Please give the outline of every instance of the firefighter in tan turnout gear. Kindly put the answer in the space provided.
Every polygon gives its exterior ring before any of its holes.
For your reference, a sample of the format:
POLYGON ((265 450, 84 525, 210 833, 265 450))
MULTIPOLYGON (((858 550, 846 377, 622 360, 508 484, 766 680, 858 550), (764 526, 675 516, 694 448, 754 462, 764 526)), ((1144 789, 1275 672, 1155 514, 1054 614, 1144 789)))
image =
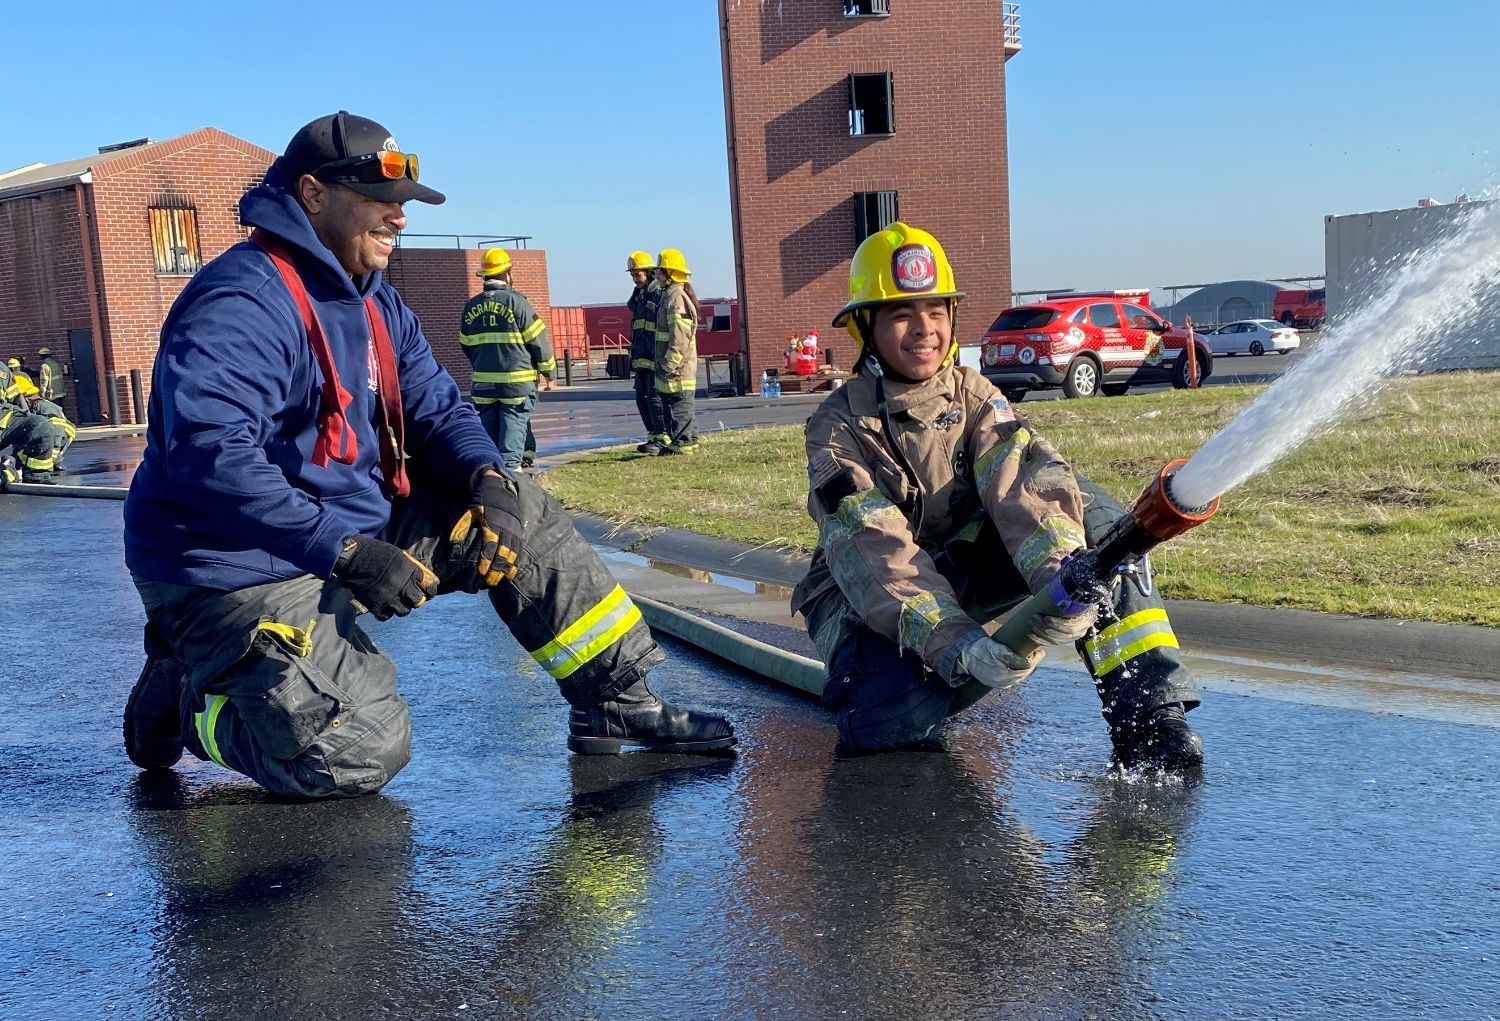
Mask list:
MULTIPOLYGON (((932 235, 899 222, 865 239, 852 260, 848 303, 833 324, 846 327, 859 345, 856 376, 819 406, 806 427, 810 513, 819 526, 819 543, 807 576, 792 597, 829 671, 822 701, 836 713, 843 752, 870 752, 910 745, 932 738, 943 721, 990 690, 1023 680, 1035 666, 987 634, 982 626, 1047 584, 1066 556, 1101 534, 1123 511, 1107 494, 1075 472, 980 373, 955 365, 954 314, 961 297, 945 253, 932 235)), ((1116 586, 1111 623, 1096 629, 1093 607, 1072 616, 1036 616, 1028 627, 1043 644, 1075 642, 1097 685, 1119 765, 1193 769, 1202 763, 1202 746, 1183 714, 1198 703, 1194 682, 1180 663, 1175 637, 1160 600, 1127 583, 1116 586)))
POLYGON ((655 387, 662 406, 666 440, 659 443, 663 454, 683 454, 695 451, 699 446, 693 412, 697 377, 696 335, 698 310, 698 299, 688 279, 690 271, 681 252, 675 249, 665 249, 658 256, 657 277, 661 288, 656 325, 655 387))

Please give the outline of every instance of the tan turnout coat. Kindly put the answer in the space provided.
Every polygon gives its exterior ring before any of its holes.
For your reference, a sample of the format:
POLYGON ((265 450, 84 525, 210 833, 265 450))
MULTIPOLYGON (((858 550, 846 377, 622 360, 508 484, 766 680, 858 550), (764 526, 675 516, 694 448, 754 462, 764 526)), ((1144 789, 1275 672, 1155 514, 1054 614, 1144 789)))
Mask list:
POLYGON ((808 574, 793 596, 793 610, 805 612, 825 660, 842 636, 816 633, 814 618, 830 619, 810 605, 836 587, 863 623, 915 653, 946 679, 953 675, 958 645, 979 628, 971 598, 990 574, 1036 591, 1052 577, 1064 556, 1084 545, 1083 502, 1070 466, 1021 419, 995 387, 972 369, 949 366, 924 383, 901 383, 862 372, 825 401, 809 420, 805 433, 809 478, 808 511, 819 527, 819 542, 808 574), (1016 571, 992 560, 1007 553, 1016 571), (991 563, 975 562, 988 550, 991 563))

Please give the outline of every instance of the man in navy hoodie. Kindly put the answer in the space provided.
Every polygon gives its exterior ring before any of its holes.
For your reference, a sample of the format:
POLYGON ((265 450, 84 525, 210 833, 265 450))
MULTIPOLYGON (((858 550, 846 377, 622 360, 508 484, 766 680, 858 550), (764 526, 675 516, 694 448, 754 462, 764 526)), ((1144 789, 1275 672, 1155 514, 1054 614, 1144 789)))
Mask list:
POLYGON ((568 746, 579 753, 613 753, 627 743, 656 751, 716 752, 736 744, 731 725, 720 716, 667 705, 646 686, 647 671, 664 658, 634 605, 555 502, 534 483, 501 470, 498 451, 452 379, 436 362, 416 318, 382 277, 410 200, 440 204, 445 196, 418 182, 419 164, 376 122, 342 112, 306 124, 240 206, 240 218, 254 233, 200 270, 175 302, 164 324, 153 374, 147 448, 125 506, 125 559, 147 610, 147 664, 126 705, 123 734, 130 759, 145 770, 170 768, 185 750, 247 775, 274 793, 296 797, 356 796, 381 789, 409 760, 410 722, 392 663, 356 623, 359 613, 402 617, 442 592, 486 590, 500 618, 571 703, 568 746))

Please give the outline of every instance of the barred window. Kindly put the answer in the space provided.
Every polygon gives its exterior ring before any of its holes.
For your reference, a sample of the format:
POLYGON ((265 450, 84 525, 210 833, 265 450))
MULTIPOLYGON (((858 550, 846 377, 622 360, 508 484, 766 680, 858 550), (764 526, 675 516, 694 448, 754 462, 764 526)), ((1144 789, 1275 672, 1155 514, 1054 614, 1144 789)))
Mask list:
POLYGON ((899 219, 899 206, 897 191, 855 192, 855 242, 856 246, 871 235, 889 226, 899 219))
POLYGON ((201 261, 196 221, 196 210, 188 208, 150 207, 149 211, 156 273, 163 275, 190 275, 201 269, 201 261))

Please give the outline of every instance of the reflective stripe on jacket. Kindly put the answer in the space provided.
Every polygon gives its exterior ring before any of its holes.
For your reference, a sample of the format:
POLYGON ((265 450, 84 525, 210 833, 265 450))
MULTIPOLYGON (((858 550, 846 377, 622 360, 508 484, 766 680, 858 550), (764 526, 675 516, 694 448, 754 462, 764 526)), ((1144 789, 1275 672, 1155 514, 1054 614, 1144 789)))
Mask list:
POLYGON ((24 409, 26 405, 21 393, 22 389, 16 376, 8 366, 0 362, 0 404, 5 404, 24 409))
POLYGON ((473 367, 472 397, 476 404, 519 403, 535 391, 539 375, 553 375, 556 365, 545 323, 539 318, 526 298, 511 286, 497 279, 485 280, 483 292, 466 302, 460 322, 460 342, 473 367))
POLYGON ((923 383, 909 384, 879 379, 866 370, 828 397, 809 420, 805 433, 809 478, 808 511, 819 527, 819 542, 809 572, 792 597, 794 613, 836 585, 867 626, 917 654, 931 669, 949 677, 958 644, 980 628, 965 611, 953 578, 970 569, 993 570, 954 557, 956 543, 976 540, 990 526, 1033 592, 1047 583, 1067 554, 1084 545, 1083 504, 1071 467, 1015 413, 1000 392, 975 370, 950 366, 923 383))
POLYGON ((655 367, 656 325, 661 294, 660 286, 653 278, 643 287, 636 287, 627 303, 632 319, 632 328, 630 353, 632 370, 653 371, 655 367))
POLYGON ((655 354, 654 358, 655 386, 658 392, 673 394, 696 390, 696 347, 697 309, 688 297, 682 282, 673 282, 662 292, 655 326, 655 354))

